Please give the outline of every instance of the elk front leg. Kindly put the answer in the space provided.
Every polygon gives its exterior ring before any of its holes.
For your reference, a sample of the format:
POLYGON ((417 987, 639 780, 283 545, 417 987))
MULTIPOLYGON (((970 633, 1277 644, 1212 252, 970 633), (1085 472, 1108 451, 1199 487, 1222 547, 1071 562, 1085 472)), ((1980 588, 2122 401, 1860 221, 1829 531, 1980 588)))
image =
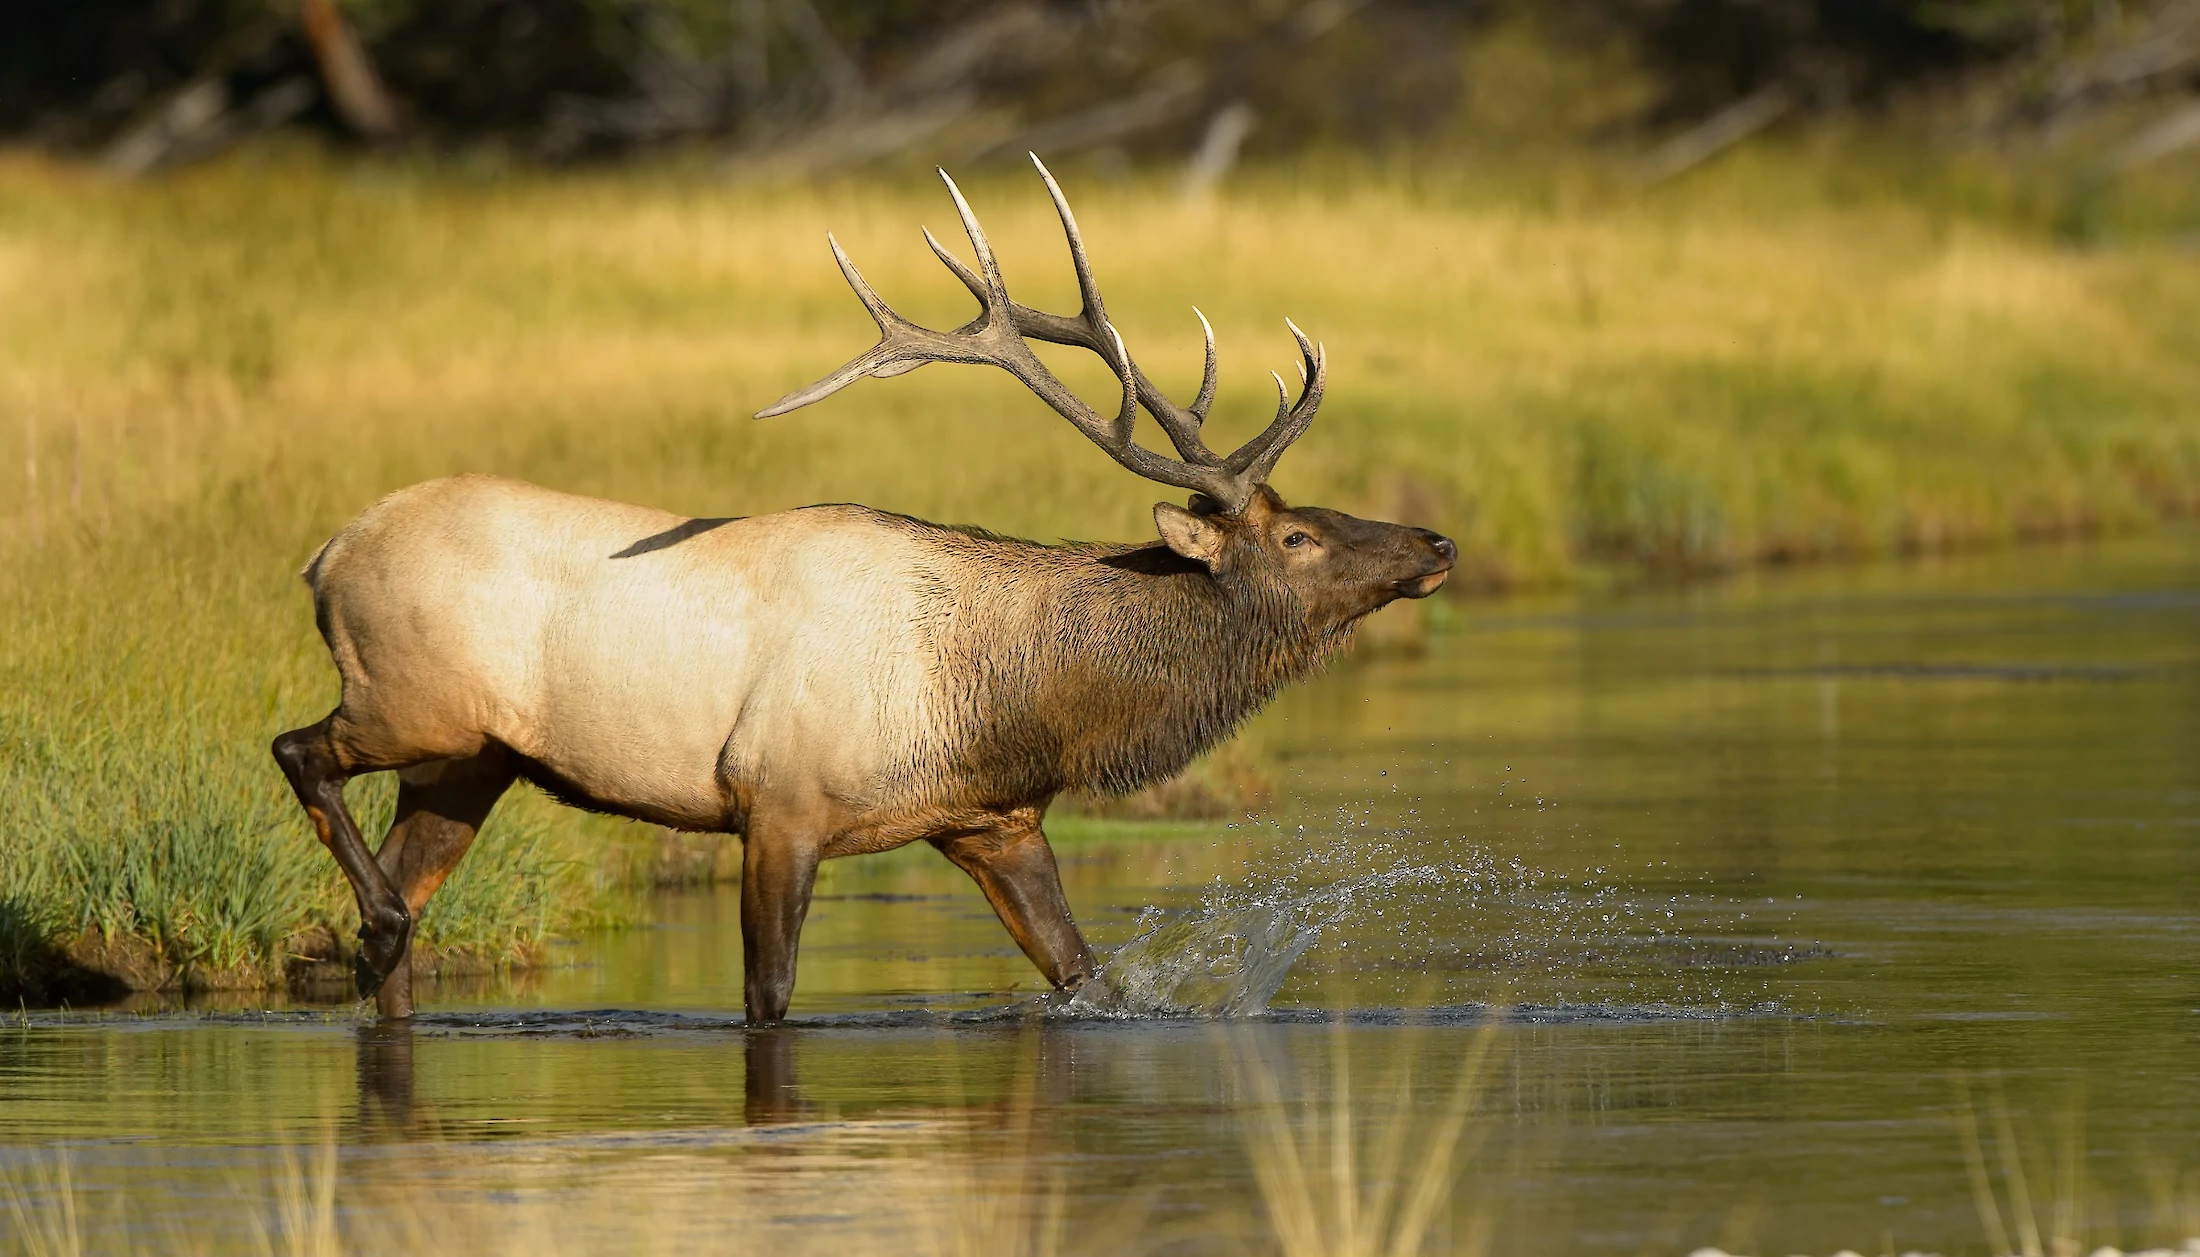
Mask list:
MULTIPOLYGON (((419 921, 427 903, 465 854, 491 810, 516 776, 503 747, 493 745, 481 754, 466 759, 438 761, 400 770, 395 819, 375 858, 400 895, 414 921, 419 921)), ((394 1020, 412 1017, 412 963, 409 943, 375 996, 381 1017, 394 1020)))
POLYGON ((935 846, 977 883, 1020 948, 1055 988, 1071 992, 1092 976, 1097 964, 1073 919, 1060 882, 1057 864, 1035 811, 1011 813, 998 828, 931 839, 935 846))
POLYGON ((818 825, 794 818, 760 817, 753 810, 744 832, 741 919, 744 954, 744 998, 747 1023, 752 1027, 776 1024, 785 1018, 795 980, 799 937, 811 899, 821 851, 818 825))
POLYGON ((354 960, 355 979, 361 996, 373 995, 406 951, 413 919, 405 903, 369 851, 345 803, 343 789, 351 776, 395 765, 363 763, 348 755, 334 730, 339 714, 333 713, 318 724, 279 735, 270 748, 325 846, 332 852, 353 890, 361 918, 360 945, 354 960))

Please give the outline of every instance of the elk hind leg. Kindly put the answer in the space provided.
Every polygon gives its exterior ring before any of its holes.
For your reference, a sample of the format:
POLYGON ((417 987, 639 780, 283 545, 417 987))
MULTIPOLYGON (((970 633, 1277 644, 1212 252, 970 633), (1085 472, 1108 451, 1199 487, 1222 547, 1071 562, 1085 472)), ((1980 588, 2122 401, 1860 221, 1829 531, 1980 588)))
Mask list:
POLYGON ((285 774, 321 840, 336 859, 354 894, 361 920, 359 948, 354 958, 354 975, 361 995, 373 995, 405 951, 413 922, 409 909, 369 850, 344 800, 344 788, 351 776, 397 766, 368 760, 351 749, 340 733, 341 709, 313 725, 278 735, 270 750, 285 774))
POLYGON ((800 933, 808 910, 821 857, 822 824, 816 817, 770 809, 753 809, 743 832, 741 923, 744 949, 744 999, 747 1024, 754 1027, 776 1024, 784 1019, 794 986, 800 933))
MULTIPOLYGON (((465 854, 491 810, 516 776, 507 751, 493 744, 480 754, 463 759, 437 761, 400 770, 395 819, 375 859, 406 905, 412 920, 418 923, 425 906, 465 854)), ((385 1019, 407 1019, 413 1014, 411 947, 409 943, 377 993, 378 1010, 385 1019)))

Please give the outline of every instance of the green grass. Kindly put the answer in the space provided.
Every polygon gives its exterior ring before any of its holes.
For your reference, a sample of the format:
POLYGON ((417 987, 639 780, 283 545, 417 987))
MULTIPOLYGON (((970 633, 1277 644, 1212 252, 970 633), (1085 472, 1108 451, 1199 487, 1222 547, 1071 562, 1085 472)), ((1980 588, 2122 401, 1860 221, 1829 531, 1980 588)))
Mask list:
MULTIPOLYGON (((324 537, 381 493, 427 476, 475 468, 695 514, 752 513, 839 499, 1041 537, 1143 537, 1157 489, 1123 473, 1001 373, 945 368, 860 385, 813 409, 763 424, 745 415, 866 346, 874 334, 822 247, 829 225, 900 310, 938 326, 966 318, 968 299, 923 248, 915 227, 953 224, 938 187, 915 178, 797 188, 731 185, 675 169, 472 183, 448 173, 267 150, 165 180, 130 185, 25 156, 0 160, 0 654, 0 990, 23 991, 89 934, 148 950, 171 981, 265 981, 300 937, 348 933, 346 895, 264 756, 268 737, 322 715, 336 695, 296 570, 324 537)), ((2010 173, 1808 148, 1748 156, 1651 194, 1591 169, 1530 180, 1325 163, 1251 174, 1214 204, 1182 205, 1164 180, 1113 182, 1066 170, 1115 320, 1145 365, 1187 395, 1197 373, 1196 301, 1216 323, 1223 359, 1219 441, 1239 440, 1268 415, 1266 369, 1288 362, 1287 313, 1328 343, 1331 401, 1277 476, 1286 496, 1443 528, 1461 541, 1464 587, 1551 586, 1623 571, 1921 550, 2152 526, 2200 506, 2200 271, 2176 233, 2200 226, 2190 171, 2088 204, 2087 248, 2069 244, 2061 201, 2010 173)), ((611 913, 653 836, 515 792, 423 924, 433 944, 490 963, 611 913)), ((1022 298, 1065 309, 1075 293, 1044 195, 1026 173, 966 180, 1022 298)), ((1106 393, 1099 366, 1058 352, 1066 377, 1092 397, 1106 393)), ((362 811, 388 806, 362 783, 362 811)))

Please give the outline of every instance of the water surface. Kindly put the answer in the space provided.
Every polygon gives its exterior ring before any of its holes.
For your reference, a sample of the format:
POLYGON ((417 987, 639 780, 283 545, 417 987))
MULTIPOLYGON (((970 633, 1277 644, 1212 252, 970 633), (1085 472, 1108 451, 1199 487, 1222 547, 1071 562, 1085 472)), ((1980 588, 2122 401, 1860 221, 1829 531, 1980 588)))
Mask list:
MULTIPOLYGON (((0 1161, 35 1218, 50 1217, 63 1159, 95 1245, 188 1235, 191 1249, 245 1252, 325 1181, 340 1230, 391 1247, 417 1211, 507 1238, 550 1223, 552 1247, 755 1251, 1008 1250, 1002 1201, 1054 1218, 1064 1251, 1265 1252, 1276 1221, 1277 1148, 1314 1152, 1340 1122, 1356 1132, 1355 1183, 1404 1185, 1441 1150, 1440 1121, 1471 1052, 1485 1050, 1432 1248, 1625 1253, 1987 1250, 1962 1132, 1974 1120, 1990 1186, 2006 1207, 2019 1184, 2042 1227, 2128 1248, 2200 1232, 2200 545, 2188 537, 1907 565, 1759 574, 1708 585, 1453 607, 1421 651, 1372 652, 1285 696, 1246 736, 1282 784, 1274 813, 1233 824, 1083 832, 1059 846, 1071 900, 1098 947, 1118 953, 1105 996, 1058 1009, 965 879, 926 849, 829 865, 806 935, 792 1030, 741 1030, 737 895, 730 889, 666 894, 655 926, 575 942, 555 970, 482 987, 431 989, 413 1031, 375 1028, 352 1007, 68 1020, 34 1015, 0 1034, 0 1161)), ((1303 1162, 1292 1196, 1328 1200, 1326 1152, 1303 1162)))

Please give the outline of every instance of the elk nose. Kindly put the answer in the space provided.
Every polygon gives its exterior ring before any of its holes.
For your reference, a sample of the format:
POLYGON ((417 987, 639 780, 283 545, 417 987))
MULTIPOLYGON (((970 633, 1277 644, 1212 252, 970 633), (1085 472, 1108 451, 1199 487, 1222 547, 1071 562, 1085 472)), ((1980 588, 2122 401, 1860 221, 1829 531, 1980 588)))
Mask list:
POLYGON ((1457 546, 1451 539, 1428 529, 1416 529, 1423 539, 1427 541, 1446 562, 1455 562, 1457 557, 1457 546))

